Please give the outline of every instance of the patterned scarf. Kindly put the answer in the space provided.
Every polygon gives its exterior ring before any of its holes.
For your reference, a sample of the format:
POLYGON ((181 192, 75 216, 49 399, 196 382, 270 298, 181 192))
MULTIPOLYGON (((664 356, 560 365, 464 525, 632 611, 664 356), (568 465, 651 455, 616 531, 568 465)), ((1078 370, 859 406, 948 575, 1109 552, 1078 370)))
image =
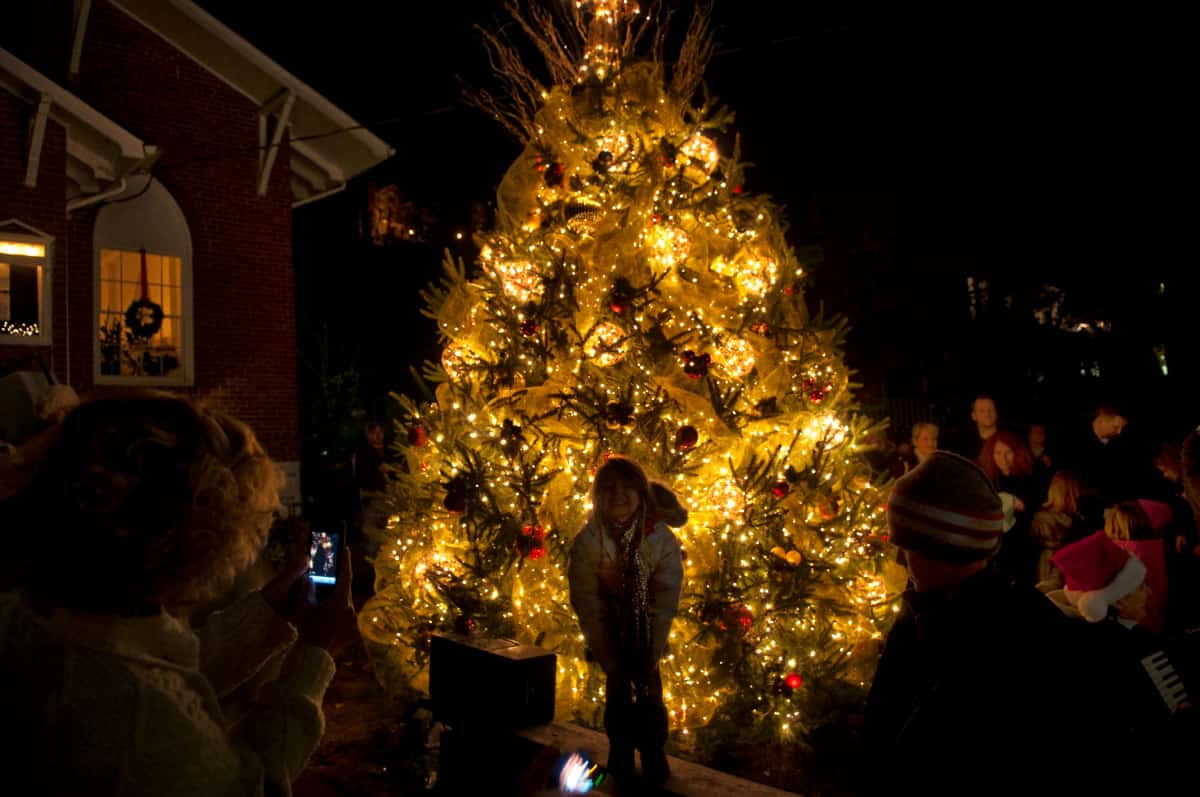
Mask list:
POLYGON ((640 550, 643 538, 644 510, 640 509, 635 515, 629 527, 621 533, 619 545, 619 560, 622 571, 622 592, 619 640, 621 656, 627 668, 626 672, 640 695, 646 690, 651 670, 650 630, 648 596, 648 568, 640 550))

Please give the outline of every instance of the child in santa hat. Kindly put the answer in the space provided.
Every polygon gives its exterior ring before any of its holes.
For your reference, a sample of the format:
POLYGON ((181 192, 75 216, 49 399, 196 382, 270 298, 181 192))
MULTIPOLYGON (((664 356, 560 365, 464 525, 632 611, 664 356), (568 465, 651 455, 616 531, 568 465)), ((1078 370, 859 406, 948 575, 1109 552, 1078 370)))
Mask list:
POLYGON ((1078 644, 1090 652, 1088 671, 1073 674, 1087 681, 1097 701, 1106 701, 1119 749, 1135 758, 1144 755, 1165 765, 1151 774, 1169 781, 1174 764, 1184 762, 1182 752, 1196 744, 1196 714, 1191 705, 1198 685, 1184 660, 1177 657, 1175 652, 1184 648, 1174 645, 1166 651, 1158 638, 1141 626, 1147 611, 1146 565, 1100 531, 1057 551, 1052 562, 1064 576, 1065 586, 1046 594, 1068 617, 1078 618, 1078 644))

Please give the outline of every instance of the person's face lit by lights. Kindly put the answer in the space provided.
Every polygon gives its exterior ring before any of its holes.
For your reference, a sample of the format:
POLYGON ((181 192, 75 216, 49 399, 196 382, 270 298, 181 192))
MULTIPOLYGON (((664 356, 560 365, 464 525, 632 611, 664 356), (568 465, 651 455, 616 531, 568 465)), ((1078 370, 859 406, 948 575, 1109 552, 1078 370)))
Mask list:
POLYGON ((1001 473, 1007 476, 1011 474, 1015 458, 1015 453, 1012 448, 1002 441, 997 441, 993 450, 993 461, 1001 473))
POLYGON ((604 519, 610 523, 621 525, 629 522, 640 507, 640 497, 637 490, 629 485, 618 483, 604 492, 601 508, 604 519))

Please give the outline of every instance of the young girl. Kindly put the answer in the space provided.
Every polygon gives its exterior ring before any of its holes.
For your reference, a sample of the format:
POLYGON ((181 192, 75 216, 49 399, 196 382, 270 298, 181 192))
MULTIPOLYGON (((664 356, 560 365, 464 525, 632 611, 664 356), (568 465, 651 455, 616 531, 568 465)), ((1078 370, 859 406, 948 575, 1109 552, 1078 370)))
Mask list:
POLYGON ((664 654, 672 620, 677 612, 683 573, 680 544, 668 526, 683 526, 688 514, 668 487, 649 481, 641 467, 630 459, 612 458, 599 469, 593 482, 592 517, 575 539, 570 556, 569 577, 570 598, 590 650, 607 675, 605 725, 610 742, 609 769, 617 779, 632 776, 634 749, 640 750, 644 777, 651 783, 661 784, 670 777, 664 749, 667 736, 667 715, 657 663, 664 654))
POLYGON ((1135 501, 1122 502, 1111 508, 1105 520, 1105 533, 1117 545, 1130 553, 1142 562, 1147 570, 1144 581, 1147 592, 1145 615, 1139 623, 1157 634, 1162 631, 1167 611, 1168 583, 1164 542, 1160 531, 1170 525, 1170 507, 1160 502, 1143 499, 1135 501))

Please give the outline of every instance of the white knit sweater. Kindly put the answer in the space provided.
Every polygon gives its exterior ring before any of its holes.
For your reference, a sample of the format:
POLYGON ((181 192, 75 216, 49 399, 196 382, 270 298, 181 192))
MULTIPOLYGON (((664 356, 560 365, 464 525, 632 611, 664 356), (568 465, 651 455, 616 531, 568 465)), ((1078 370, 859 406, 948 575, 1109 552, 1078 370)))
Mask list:
POLYGON ((255 592, 211 617, 197 634, 169 614, 133 619, 58 611, 47 616, 35 613, 19 593, 0 595, 0 704, 5 743, 0 744, 4 791, 11 794, 152 796, 290 794, 290 784, 304 766, 323 733, 322 697, 334 673, 334 662, 324 650, 306 645, 293 646, 297 633, 255 592), (254 702, 233 728, 229 726, 219 701, 253 680, 270 661, 286 654, 277 678, 261 687, 254 702))

